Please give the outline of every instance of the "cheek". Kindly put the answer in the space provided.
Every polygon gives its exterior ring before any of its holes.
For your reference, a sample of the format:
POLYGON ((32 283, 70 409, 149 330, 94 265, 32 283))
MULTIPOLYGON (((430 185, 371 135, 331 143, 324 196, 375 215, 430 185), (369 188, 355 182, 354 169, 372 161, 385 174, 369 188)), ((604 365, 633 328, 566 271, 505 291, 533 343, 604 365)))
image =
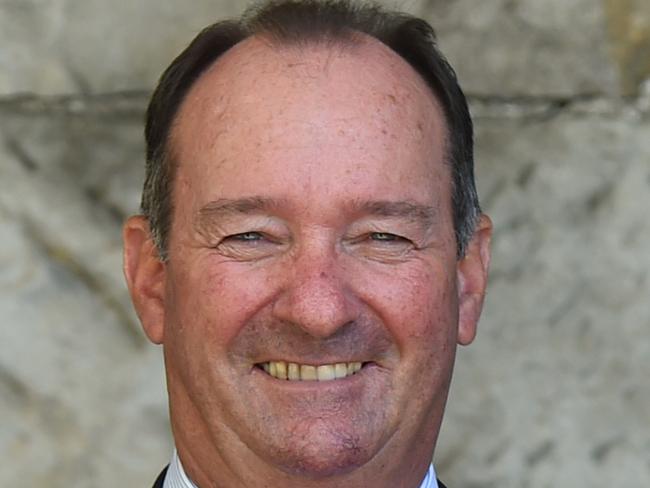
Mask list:
POLYGON ((194 266, 182 265, 182 269, 190 270, 174 278, 173 308, 177 311, 174 318, 180 330, 190 334, 196 341, 206 343, 224 349, 232 343, 251 318, 266 304, 272 295, 272 288, 266 274, 260 270, 253 270, 240 263, 210 263, 208 259, 194 266))
POLYGON ((377 311, 402 351, 422 349, 412 347, 418 344, 433 344, 443 348, 454 341, 458 311, 455 274, 443 265, 435 266, 415 266, 402 272, 395 272, 366 280, 366 283, 379 283, 370 289, 366 288, 366 295, 373 308, 377 311))

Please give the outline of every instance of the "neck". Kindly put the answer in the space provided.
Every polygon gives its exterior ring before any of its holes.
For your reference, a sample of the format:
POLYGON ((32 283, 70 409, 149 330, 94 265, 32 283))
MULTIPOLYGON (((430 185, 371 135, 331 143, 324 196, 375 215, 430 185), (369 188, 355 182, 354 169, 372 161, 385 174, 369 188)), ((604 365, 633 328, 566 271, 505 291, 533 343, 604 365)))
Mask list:
MULTIPOLYGON (((177 450, 175 448, 167 473, 165 486, 169 486, 189 488, 197 488, 196 486, 188 477, 178 456, 177 450)), ((438 488, 438 485, 434 468, 432 464, 428 468, 426 475, 419 486, 422 488, 438 488)))

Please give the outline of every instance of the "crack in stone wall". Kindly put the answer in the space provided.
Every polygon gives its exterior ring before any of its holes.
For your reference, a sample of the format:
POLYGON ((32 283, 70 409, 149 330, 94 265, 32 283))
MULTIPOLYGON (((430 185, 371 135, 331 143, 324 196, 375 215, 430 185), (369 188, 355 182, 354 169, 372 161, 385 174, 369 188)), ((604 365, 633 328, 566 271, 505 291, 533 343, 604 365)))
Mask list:
MULTIPOLYGON (((611 98, 599 95, 551 96, 523 96, 509 97, 497 95, 474 95, 470 93, 466 95, 474 117, 539 118, 549 118, 562 112, 617 117, 627 114, 636 113, 641 117, 646 117, 650 111, 650 81, 643 86, 641 94, 611 98)), ((36 94, 24 94, 0 97, 0 111, 34 114, 67 113, 72 114, 87 113, 104 114, 112 117, 135 116, 143 117, 151 93, 144 92, 117 92, 89 95, 43 96, 36 94)))
POLYGON ((130 305, 119 299, 115 294, 114 284, 103 282, 97 272, 80 260, 69 250, 52 241, 40 231, 39 225, 25 218, 23 225, 25 236, 33 243, 41 247, 48 259, 62 265, 73 275, 93 294, 98 297, 106 308, 116 316, 116 323, 121 325, 130 337, 137 348, 142 348, 146 343, 145 339, 140 331, 140 325, 133 316, 130 305))

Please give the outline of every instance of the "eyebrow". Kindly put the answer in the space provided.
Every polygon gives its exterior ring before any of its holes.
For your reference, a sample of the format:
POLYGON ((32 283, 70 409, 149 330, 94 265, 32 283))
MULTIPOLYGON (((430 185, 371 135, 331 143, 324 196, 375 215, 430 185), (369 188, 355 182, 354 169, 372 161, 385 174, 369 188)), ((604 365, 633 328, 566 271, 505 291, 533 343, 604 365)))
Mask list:
POLYGON ((437 207, 424 205, 409 201, 386 201, 381 200, 377 201, 371 201, 355 202, 354 207, 361 213, 375 216, 391 218, 403 218, 423 225, 428 227, 436 221, 439 213, 437 207))
POLYGON ((266 211, 279 207, 282 202, 278 200, 257 196, 232 199, 223 198, 212 201, 203 206, 197 213, 196 223, 199 228, 203 227, 216 219, 224 218, 236 214, 248 214, 266 211))
MULTIPOLYGON (((438 207, 424 205, 410 201, 365 200, 363 201, 353 201, 348 208, 355 213, 371 216, 390 218, 402 218, 426 226, 432 225, 438 217, 438 207)), ((236 214, 248 214, 272 211, 281 207, 286 204, 286 200, 257 196, 232 199, 223 198, 212 201, 203 206, 197 213, 197 226, 202 227, 215 219, 223 218, 236 214)))
POLYGON ((226 199, 224 198, 215 200, 208 203, 200 209, 198 213, 200 217, 204 216, 209 217, 216 215, 241 213, 243 214, 272 209, 281 205, 279 200, 256 196, 233 199, 226 199))

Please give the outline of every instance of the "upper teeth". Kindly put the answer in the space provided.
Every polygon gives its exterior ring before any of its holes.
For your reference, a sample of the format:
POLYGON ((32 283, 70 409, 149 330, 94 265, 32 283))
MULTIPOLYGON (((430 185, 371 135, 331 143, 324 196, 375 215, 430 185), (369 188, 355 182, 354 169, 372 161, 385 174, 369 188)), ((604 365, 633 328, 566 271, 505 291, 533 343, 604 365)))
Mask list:
POLYGON ((361 369, 362 362, 355 362, 328 364, 316 366, 293 363, 287 363, 283 361, 271 361, 262 364, 263 369, 269 374, 275 378, 287 380, 316 381, 325 381, 343 378, 354 374, 361 369))

